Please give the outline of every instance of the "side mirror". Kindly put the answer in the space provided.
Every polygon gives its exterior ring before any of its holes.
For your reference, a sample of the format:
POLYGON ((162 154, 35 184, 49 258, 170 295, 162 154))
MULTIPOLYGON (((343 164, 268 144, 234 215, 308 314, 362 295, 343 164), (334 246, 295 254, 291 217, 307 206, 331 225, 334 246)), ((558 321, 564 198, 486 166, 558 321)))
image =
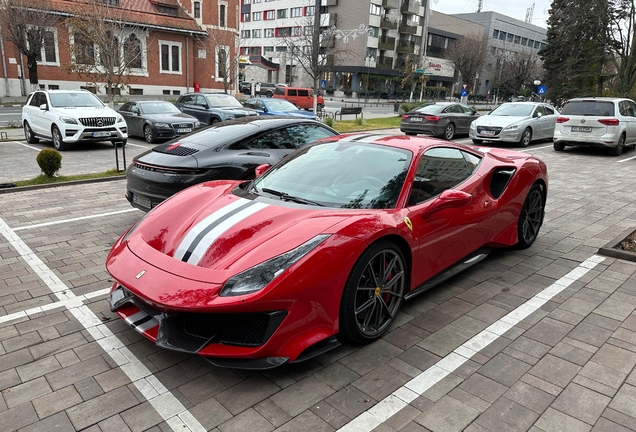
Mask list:
POLYGON ((268 109, 265 107, 263 107, 262 111, 264 112, 268 112, 268 109))
POLYGON ((40 110, 46 111, 48 109, 47 104, 41 104, 39 107, 40 110))
POLYGON ((270 167, 270 165, 268 164, 264 164, 257 166, 255 169, 255 177, 257 178, 264 174, 270 167))
POLYGON ((460 208, 469 205, 472 200, 472 195, 462 191, 451 189, 447 189, 440 194, 420 216, 428 216, 438 211, 450 208, 460 208))
POLYGON ((537 112, 535 115, 536 118, 541 118, 543 114, 541 112, 537 112))

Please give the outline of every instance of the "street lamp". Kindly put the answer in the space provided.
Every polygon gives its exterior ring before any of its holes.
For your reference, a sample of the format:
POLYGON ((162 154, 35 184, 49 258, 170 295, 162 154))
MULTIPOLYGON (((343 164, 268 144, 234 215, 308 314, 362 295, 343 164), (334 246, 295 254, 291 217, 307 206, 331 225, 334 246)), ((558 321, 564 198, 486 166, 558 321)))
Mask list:
MULTIPOLYGON (((537 79, 532 83, 535 85, 536 89, 535 93, 538 97, 538 86, 542 85, 541 84, 541 81, 537 79)), ((539 97, 541 101, 541 97, 539 95, 539 97)))
POLYGON ((368 101, 369 95, 368 90, 369 92, 370 71, 371 66, 374 61, 375 61, 375 57, 369 54, 365 59, 365 65, 367 68, 367 77, 366 81, 365 98, 365 105, 368 101))

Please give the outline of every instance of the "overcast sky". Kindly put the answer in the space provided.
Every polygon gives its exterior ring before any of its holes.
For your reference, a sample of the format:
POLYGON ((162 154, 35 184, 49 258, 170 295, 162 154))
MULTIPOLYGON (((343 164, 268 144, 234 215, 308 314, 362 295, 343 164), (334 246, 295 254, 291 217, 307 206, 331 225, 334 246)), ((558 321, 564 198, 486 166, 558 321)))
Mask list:
MULTIPOLYGON (((527 9, 534 3, 535 5, 532 17, 532 23, 542 27, 547 27, 546 21, 548 17, 547 10, 551 4, 551 0, 483 0, 482 11, 493 11, 524 21, 526 16, 527 9)), ((448 14, 477 12, 478 0, 436 0, 429 0, 433 10, 448 14)))

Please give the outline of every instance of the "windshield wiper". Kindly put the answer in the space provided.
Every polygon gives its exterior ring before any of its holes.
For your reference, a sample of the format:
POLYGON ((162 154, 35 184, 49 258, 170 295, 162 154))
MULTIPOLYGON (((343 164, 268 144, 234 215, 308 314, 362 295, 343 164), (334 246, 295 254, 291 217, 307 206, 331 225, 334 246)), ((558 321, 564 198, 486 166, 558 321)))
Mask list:
POLYGON ((323 206, 323 205, 316 202, 299 197, 293 196, 283 192, 272 189, 266 188, 262 188, 261 191, 280 197, 281 200, 297 202, 297 203, 306 204, 310 205, 323 206))

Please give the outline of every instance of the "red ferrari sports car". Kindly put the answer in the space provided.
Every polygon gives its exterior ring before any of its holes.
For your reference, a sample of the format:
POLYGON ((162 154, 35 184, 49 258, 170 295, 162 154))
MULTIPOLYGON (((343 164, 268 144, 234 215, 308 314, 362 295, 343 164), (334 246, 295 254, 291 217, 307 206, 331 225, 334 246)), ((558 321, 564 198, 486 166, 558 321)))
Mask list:
POLYGON ((145 215, 114 244, 105 264, 115 281, 110 296, 110 308, 139 332, 163 348, 202 355, 213 364, 227 367, 261 369, 308 359, 344 342, 367 343, 379 338, 391 327, 403 301, 449 278, 486 257, 491 247, 529 247, 536 239, 543 220, 548 183, 546 165, 530 155, 502 149, 470 147, 432 138, 370 134, 335 136, 302 148, 252 181, 215 181, 193 186, 173 196, 145 215))

